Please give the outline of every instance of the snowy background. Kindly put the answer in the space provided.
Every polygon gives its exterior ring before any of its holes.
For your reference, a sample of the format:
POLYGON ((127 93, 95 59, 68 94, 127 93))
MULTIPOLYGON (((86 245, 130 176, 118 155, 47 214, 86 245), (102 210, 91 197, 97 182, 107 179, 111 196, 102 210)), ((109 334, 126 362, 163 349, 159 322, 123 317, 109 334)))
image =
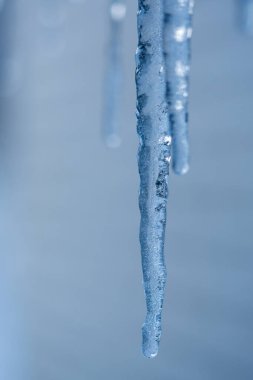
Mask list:
POLYGON ((171 175, 167 233, 165 250, 168 273, 165 308, 163 315, 163 332, 159 356, 153 360, 145 359, 141 353, 141 328, 145 314, 138 236, 139 220, 138 200, 137 145, 135 114, 134 56, 136 45, 136 1, 129 0, 124 31, 124 78, 121 134, 123 143, 120 149, 108 150, 101 139, 103 88, 109 22, 107 0, 0 0, 0 321, 0 378, 4 380, 170 380, 251 380, 253 376, 252 349, 253 345, 252 264, 253 232, 252 172, 253 158, 253 39, 241 34, 237 27, 235 0, 197 0, 195 8, 190 108, 191 170, 184 178, 171 175))

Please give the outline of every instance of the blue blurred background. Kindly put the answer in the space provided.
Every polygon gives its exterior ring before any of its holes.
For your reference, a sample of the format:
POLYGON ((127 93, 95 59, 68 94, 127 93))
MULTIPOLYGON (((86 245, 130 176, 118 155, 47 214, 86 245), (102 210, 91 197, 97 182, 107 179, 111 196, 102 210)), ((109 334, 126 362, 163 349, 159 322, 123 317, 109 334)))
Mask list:
POLYGON ((168 271, 168 279, 163 317, 163 332, 159 356, 153 360, 145 359, 141 353, 141 327, 145 314, 138 236, 139 222, 138 198, 137 145, 135 114, 134 56, 136 45, 136 1, 128 1, 124 32, 124 76, 121 132, 123 143, 120 149, 110 150, 104 146, 101 136, 104 76, 109 28, 108 1, 102 0, 1 0, 0 5, 0 314, 0 380, 129 380, 226 380, 253 380, 252 350, 253 346, 252 264, 253 232, 252 174, 253 156, 253 40, 238 30, 237 0, 197 0, 195 6, 190 109, 191 171, 184 177, 171 176, 165 253, 168 271))

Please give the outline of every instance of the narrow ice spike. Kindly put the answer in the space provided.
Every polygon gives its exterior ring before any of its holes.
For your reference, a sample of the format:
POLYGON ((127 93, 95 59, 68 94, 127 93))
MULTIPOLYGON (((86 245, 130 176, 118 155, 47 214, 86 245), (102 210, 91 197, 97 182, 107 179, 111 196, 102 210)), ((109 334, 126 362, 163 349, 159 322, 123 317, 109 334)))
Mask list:
POLYGON ((186 173, 189 168, 189 151, 188 128, 188 110, 189 88, 189 73, 190 67, 191 45, 192 26, 193 0, 164 0, 164 48, 165 62, 166 84, 166 94, 169 110, 169 120, 172 137, 172 166, 175 173, 180 175, 186 173))
POLYGON ((163 0, 138 0, 137 26, 138 32, 138 46, 136 54, 136 77, 137 99, 137 129, 140 140, 138 156, 140 183, 139 205, 141 214, 140 233, 140 238, 144 287, 147 307, 147 315, 142 329, 143 341, 142 349, 145 356, 151 358, 157 356, 161 334, 161 316, 163 304, 166 278, 166 271, 164 259, 164 245, 166 218, 166 210, 168 194, 168 182, 171 138, 168 134, 168 117, 165 93, 166 89, 164 65, 163 44, 163 0))

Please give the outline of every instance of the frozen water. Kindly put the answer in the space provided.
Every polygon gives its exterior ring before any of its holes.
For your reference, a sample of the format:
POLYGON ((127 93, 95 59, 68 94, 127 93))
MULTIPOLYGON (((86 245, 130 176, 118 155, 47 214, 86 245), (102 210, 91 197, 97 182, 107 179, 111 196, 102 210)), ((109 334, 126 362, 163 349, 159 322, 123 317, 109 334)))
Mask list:
POLYGON ((140 0, 138 14, 138 46, 136 54, 137 121, 137 128, 140 139, 138 159, 139 164, 140 184, 139 205, 141 214, 140 239, 142 260, 143 278, 147 308, 147 315, 142 329, 143 337, 143 354, 149 358, 157 356, 161 333, 161 318, 164 296, 164 290, 166 278, 166 270, 164 260, 164 240, 166 220, 166 211, 168 192, 168 182, 170 149, 171 139, 168 135, 168 124, 167 105, 165 99, 165 79, 163 49, 163 11, 162 2, 158 0, 140 0))
POLYGON ((104 111, 102 123, 102 132, 105 142, 108 147, 115 148, 121 144, 121 139, 119 135, 119 127, 121 120, 122 88, 121 90, 123 73, 122 62, 122 42, 123 22, 126 12, 126 6, 123 0, 110 0, 110 38, 107 50, 108 51, 107 68, 105 80, 104 111))
POLYGON ((192 33, 192 24, 193 0, 164 0, 164 46, 165 60, 166 82, 166 95, 169 108, 169 116, 170 129, 172 136, 172 165, 173 169, 176 174, 183 174, 187 172, 189 168, 189 152, 188 129, 188 109, 189 87, 190 51, 190 44, 192 33))

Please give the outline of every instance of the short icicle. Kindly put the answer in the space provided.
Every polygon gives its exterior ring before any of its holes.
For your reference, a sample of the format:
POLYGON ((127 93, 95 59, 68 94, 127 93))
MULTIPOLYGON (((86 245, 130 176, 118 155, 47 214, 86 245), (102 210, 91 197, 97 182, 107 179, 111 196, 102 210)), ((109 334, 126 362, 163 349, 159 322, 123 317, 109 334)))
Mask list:
POLYGON ((189 168, 189 152, 188 129, 188 108, 189 86, 189 78, 192 26, 192 16, 194 3, 193 0, 164 0, 164 48, 165 62, 166 84, 166 94, 169 110, 169 120, 172 137, 172 167, 175 173, 180 175, 186 173, 189 168))
POLYGON ((105 80, 104 111, 104 115, 102 123, 102 132, 105 143, 108 147, 115 148, 119 146, 121 142, 121 139, 119 133, 119 128, 121 111, 122 79, 123 74, 122 71, 122 36, 123 22, 126 12, 125 0, 110 0, 110 39, 108 49, 107 68, 105 80))
POLYGON ((166 87, 164 66, 163 43, 163 0, 138 0, 137 24, 138 34, 138 46, 136 54, 137 124, 137 129, 140 141, 138 155, 140 182, 139 204, 141 216, 140 231, 140 239, 142 260, 143 278, 147 309, 145 322, 142 328, 143 344, 143 354, 150 358, 157 356, 161 334, 161 316, 163 304, 166 278, 166 271, 164 259, 164 243, 166 219, 166 212, 168 193, 168 181, 171 138, 168 134, 168 122, 167 105, 165 95, 166 87))

